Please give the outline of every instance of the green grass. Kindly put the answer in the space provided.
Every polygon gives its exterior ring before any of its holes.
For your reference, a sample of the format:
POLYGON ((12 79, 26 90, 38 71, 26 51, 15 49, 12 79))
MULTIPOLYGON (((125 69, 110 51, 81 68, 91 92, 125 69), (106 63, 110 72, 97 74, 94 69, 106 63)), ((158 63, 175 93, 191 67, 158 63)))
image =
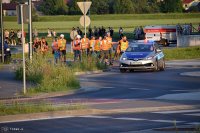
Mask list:
MULTIPOLYGON (((125 20, 140 19, 142 20, 147 19, 173 19, 190 18, 200 18, 198 13, 189 13, 185 14, 181 13, 165 13, 167 14, 162 13, 158 13, 156 14, 116 14, 98 15, 92 15, 90 16, 92 21, 97 20, 117 20, 121 19, 125 20)), ((49 21, 53 22, 54 21, 79 21, 81 15, 61 15, 59 16, 39 16, 39 21, 47 22, 49 21)), ((5 19, 3 20, 8 21, 17 21, 17 17, 7 16, 3 18, 5 19)))
POLYGON ((0 116, 8 115, 25 114, 35 113, 48 112, 57 111, 61 111, 78 110, 87 108, 85 106, 80 104, 66 105, 61 105, 63 106, 55 105, 57 106, 50 104, 48 104, 40 102, 36 104, 30 103, 23 103, 15 102, 15 101, 8 105, 9 104, 6 104, 0 103, 0 116))
MULTIPOLYGON (((193 23, 194 25, 198 25, 200 17, 199 13, 193 13, 183 14, 176 13, 172 14, 133 14, 105 15, 91 15, 91 27, 95 26, 99 27, 102 26, 107 27, 112 26, 117 33, 119 27, 123 27, 125 32, 132 32, 134 27, 139 26, 151 25, 164 24, 173 24, 182 23, 180 24, 189 23, 193 23)), ((37 28, 39 32, 47 32, 47 28, 52 28, 56 30, 57 32, 68 33, 71 31, 72 27, 77 27, 77 26, 81 27, 79 21, 80 16, 76 15, 77 16, 40 16, 40 21, 38 22, 33 22, 33 28, 37 28)), ((20 29, 21 27, 22 26, 17 24, 16 17, 5 17, 5 28, 8 29, 20 29)), ((25 25, 25 29, 27 32, 28 27, 29 26, 25 25)))
POLYGON ((165 59, 168 60, 172 60, 187 59, 197 59, 199 58, 200 60, 200 46, 198 46, 194 47, 180 48, 168 49, 164 49, 165 59))

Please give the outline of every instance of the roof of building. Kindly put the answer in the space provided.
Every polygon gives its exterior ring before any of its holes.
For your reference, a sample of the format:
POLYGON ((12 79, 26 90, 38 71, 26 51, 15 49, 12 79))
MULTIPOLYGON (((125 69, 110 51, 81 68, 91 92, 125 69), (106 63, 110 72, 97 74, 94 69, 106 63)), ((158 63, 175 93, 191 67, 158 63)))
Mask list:
POLYGON ((183 4, 188 4, 194 1, 195 0, 183 0, 183 4))
POLYGON ((17 4, 15 3, 3 3, 3 10, 16 10, 16 8, 17 4))

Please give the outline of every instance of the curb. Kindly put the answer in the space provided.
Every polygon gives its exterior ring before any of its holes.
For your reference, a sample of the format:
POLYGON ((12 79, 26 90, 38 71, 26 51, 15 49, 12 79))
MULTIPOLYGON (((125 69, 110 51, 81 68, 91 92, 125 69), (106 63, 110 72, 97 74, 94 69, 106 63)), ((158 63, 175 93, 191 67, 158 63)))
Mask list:
POLYGON ((110 71, 110 69, 107 69, 103 70, 99 70, 93 71, 79 72, 75 72, 76 77, 77 76, 86 75, 86 74, 89 75, 93 74, 97 74, 110 71))
POLYGON ((107 114, 126 113, 138 113, 154 111, 162 111, 177 110, 181 110, 192 109, 196 108, 193 106, 185 105, 182 105, 178 106, 174 106, 156 107, 150 107, 136 108, 118 109, 108 110, 90 109, 77 110, 65 111, 60 111, 48 112, 40 113, 24 114, 14 115, 0 116, 0 123, 7 123, 16 122, 29 121, 53 119, 65 118, 82 116, 87 115, 100 115, 107 114))

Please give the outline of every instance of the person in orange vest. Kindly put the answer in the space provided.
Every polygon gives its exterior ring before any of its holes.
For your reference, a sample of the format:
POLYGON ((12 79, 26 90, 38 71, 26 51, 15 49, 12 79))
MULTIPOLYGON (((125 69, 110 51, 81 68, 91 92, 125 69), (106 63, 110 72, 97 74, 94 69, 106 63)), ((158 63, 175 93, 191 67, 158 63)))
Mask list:
POLYGON ((107 38, 107 42, 109 49, 109 55, 110 65, 112 65, 112 50, 113 46, 112 37, 111 38, 109 31, 107 34, 106 40, 107 38))
POLYGON ((126 36, 123 36, 121 40, 119 42, 120 47, 119 45, 120 49, 120 55, 121 55, 125 52, 129 45, 129 41, 128 43, 127 38, 126 36))
POLYGON ((115 60, 119 59, 120 55, 120 46, 119 41, 115 51, 114 60, 115 60))
POLYGON ((45 55, 48 50, 48 44, 45 38, 43 36, 41 40, 41 45, 40 49, 42 54, 45 55))
POLYGON ((103 38, 101 45, 101 49, 102 61, 106 60, 105 61, 106 63, 108 58, 109 52, 109 48, 110 48, 108 44, 108 42, 106 38, 106 36, 104 36, 104 40, 103 38))
POLYGON ((94 52, 96 55, 99 60, 101 56, 101 51, 100 53, 101 50, 102 38, 101 35, 98 40, 96 40, 94 47, 94 52))
POLYGON ((79 56, 79 58, 80 62, 82 60, 81 57, 81 36, 79 35, 77 35, 74 40, 72 46, 73 44, 74 56, 74 61, 76 61, 79 56))
POLYGON ((91 40, 89 42, 89 47, 90 55, 92 55, 94 51, 94 48, 96 41, 94 36, 92 36, 91 40))
POLYGON ((64 40, 64 35, 62 34, 61 33, 60 38, 58 41, 58 45, 60 53, 60 57, 61 61, 65 62, 66 60, 66 46, 67 42, 65 38, 64 40))
POLYGON ((81 40, 81 49, 82 53, 86 53, 87 57, 89 53, 89 40, 86 36, 85 34, 84 36, 81 40))
POLYGON ((56 36, 53 40, 52 45, 52 54, 54 54, 54 61, 56 65, 58 63, 58 59, 60 59, 60 55, 59 50, 57 37, 56 36))

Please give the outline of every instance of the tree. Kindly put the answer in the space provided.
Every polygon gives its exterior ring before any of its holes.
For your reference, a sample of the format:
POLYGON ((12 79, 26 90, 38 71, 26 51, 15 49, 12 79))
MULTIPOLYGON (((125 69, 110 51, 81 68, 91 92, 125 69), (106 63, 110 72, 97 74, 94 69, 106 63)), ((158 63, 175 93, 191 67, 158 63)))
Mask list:
POLYGON ((92 0, 91 13, 94 14, 108 14, 109 12, 109 0, 100 0, 102 1, 96 0, 92 0))
POLYGON ((180 0, 165 0, 160 3, 160 8, 161 12, 167 13, 170 12, 182 12, 183 8, 182 5, 182 1, 180 0))
MULTIPOLYGON (((69 11, 69 15, 79 15, 77 14, 81 15, 82 14, 80 9, 79 8, 77 4, 77 2, 81 2, 81 0, 70 0, 72 1, 68 2, 69 11)), ((84 0, 82 0, 82 1, 83 1, 84 0)))
POLYGON ((113 9, 114 9, 114 13, 119 14, 128 14, 136 12, 135 11, 133 4, 134 3, 130 0, 117 0, 114 2, 113 9))
POLYGON ((40 6, 40 10, 46 15, 63 15, 68 13, 68 8, 64 1, 65 0, 44 0, 42 4, 40 6))

